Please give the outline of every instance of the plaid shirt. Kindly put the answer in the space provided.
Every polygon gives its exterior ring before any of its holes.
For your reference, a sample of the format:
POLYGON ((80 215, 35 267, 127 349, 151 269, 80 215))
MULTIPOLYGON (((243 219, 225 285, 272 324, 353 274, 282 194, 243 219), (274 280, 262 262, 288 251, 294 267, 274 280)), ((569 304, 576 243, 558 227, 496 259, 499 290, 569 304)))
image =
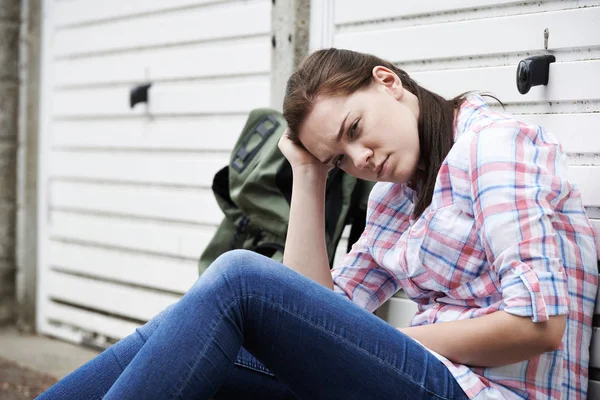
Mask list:
POLYGON ((412 321, 412 326, 480 317, 500 310, 519 316, 528 316, 535 322, 546 321, 551 316, 568 314, 566 331, 559 349, 522 362, 500 367, 480 368, 457 364, 432 351, 448 368, 469 397, 479 399, 519 399, 523 398, 584 399, 587 393, 589 352, 592 318, 598 283, 596 246, 593 229, 585 215, 579 192, 566 178, 566 157, 555 138, 539 126, 527 124, 508 115, 491 110, 480 96, 472 96, 463 104, 456 119, 455 142, 439 171, 431 205, 418 219, 412 217, 414 191, 404 185, 377 183, 370 196, 366 230, 338 268, 332 271, 335 291, 346 296, 360 307, 373 311, 401 288, 419 307, 412 321))

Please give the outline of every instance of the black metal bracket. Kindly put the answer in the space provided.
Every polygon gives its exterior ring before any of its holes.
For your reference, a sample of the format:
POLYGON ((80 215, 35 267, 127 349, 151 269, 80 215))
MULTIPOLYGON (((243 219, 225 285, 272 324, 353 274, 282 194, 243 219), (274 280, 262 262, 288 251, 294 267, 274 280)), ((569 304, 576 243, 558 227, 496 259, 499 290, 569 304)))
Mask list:
POLYGON ((141 103, 148 103, 148 93, 149 89, 152 85, 152 83, 148 83, 133 87, 130 91, 130 107, 133 108, 136 104, 141 103))
POLYGON ((527 94, 532 86, 543 85, 547 85, 549 77, 549 68, 551 63, 555 62, 556 58, 552 55, 543 55, 539 56, 533 56, 520 61, 517 67, 516 76, 516 82, 518 90, 522 94, 527 94))

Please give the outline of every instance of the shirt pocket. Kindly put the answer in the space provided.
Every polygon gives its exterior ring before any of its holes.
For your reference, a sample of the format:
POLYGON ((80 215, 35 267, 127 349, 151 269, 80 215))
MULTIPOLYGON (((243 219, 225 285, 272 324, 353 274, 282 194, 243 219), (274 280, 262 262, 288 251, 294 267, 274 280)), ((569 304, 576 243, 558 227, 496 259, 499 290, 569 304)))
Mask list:
POLYGON ((425 216, 425 223, 419 257, 422 270, 428 274, 430 281, 435 282, 436 290, 446 293, 470 282, 476 280, 489 268, 485 253, 480 241, 473 217, 462 211, 460 207, 455 204, 451 204, 428 212, 425 216))

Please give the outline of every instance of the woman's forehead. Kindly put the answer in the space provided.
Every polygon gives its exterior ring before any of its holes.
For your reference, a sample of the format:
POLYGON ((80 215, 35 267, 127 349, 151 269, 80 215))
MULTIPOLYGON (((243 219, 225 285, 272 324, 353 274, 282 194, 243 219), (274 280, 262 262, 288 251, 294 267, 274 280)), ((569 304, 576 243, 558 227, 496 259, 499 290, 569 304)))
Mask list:
POLYGON ((328 97, 328 98, 317 99, 302 128, 300 134, 306 137, 317 137, 321 139, 331 138, 335 139, 341 123, 349 111, 347 97, 328 97))
POLYGON ((332 98, 330 97, 317 100, 314 106, 301 127, 299 134, 299 139, 306 148, 310 152, 318 158, 323 160, 330 156, 328 153, 335 145, 339 130, 342 123, 349 112, 347 98, 342 98, 338 97, 332 98))

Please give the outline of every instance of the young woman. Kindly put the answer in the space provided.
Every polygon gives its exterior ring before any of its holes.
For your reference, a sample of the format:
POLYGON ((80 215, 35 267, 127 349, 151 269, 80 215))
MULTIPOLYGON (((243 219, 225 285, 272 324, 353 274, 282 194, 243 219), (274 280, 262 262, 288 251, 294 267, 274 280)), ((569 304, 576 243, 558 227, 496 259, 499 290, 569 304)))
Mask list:
POLYGON ((219 257, 180 301, 50 389, 41 398, 169 399, 173 398, 340 399, 585 399, 587 391, 589 348, 594 303, 597 289, 597 264, 594 233, 584 213, 579 192, 567 182, 565 156, 555 138, 543 129, 490 109, 481 97, 467 94, 448 101, 416 84, 404 71, 375 56, 331 48, 311 54, 290 78, 283 108, 289 127, 279 146, 292 165, 294 177, 289 231, 283 265, 250 252, 234 251, 219 257), (359 178, 379 181, 370 196, 366 230, 339 267, 329 271, 324 238, 324 193, 327 173, 334 165, 359 178), (401 288, 419 305, 410 328, 396 329, 371 313, 401 288))

